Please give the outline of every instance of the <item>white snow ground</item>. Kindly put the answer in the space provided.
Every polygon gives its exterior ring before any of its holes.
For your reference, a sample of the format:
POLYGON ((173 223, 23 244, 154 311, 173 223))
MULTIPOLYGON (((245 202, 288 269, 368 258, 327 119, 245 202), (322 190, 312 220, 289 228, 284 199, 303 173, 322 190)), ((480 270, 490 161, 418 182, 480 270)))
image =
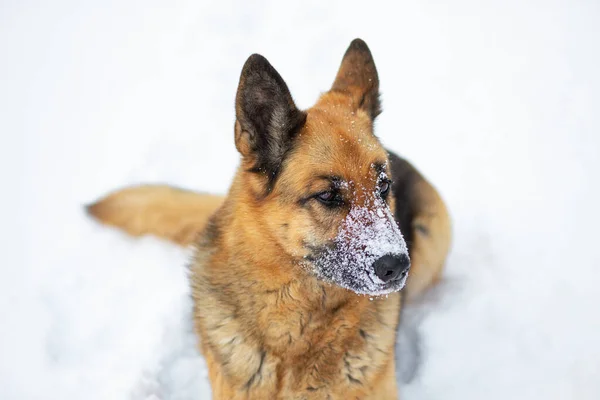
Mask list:
POLYGON ((371 47, 379 69, 385 107, 376 129, 385 144, 411 159, 440 189, 453 214, 455 239, 443 288, 432 303, 410 311, 421 335, 422 364, 413 383, 403 386, 404 399, 600 399, 600 257, 598 253, 600 145, 600 4, 596 1, 473 1, 339 2, 221 1, 210 4, 196 1, 4 1, 0 2, 0 108, 3 260, 0 270, 0 399, 184 399, 209 397, 205 368, 189 331, 189 305, 184 266, 187 254, 155 239, 131 240, 116 232, 100 228, 84 217, 81 205, 118 186, 140 182, 159 181, 224 193, 238 161, 232 140, 234 94, 242 63, 253 51, 265 54, 287 81, 299 105, 307 108, 331 83, 345 48, 354 37, 363 37, 371 47))

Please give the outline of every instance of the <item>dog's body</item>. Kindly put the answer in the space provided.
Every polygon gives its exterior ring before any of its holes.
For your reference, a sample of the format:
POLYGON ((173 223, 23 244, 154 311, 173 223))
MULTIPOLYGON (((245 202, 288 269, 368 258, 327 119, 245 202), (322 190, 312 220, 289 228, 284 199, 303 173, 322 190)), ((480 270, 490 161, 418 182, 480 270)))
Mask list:
POLYGON ((195 327, 208 365, 214 399, 396 399, 394 347, 403 293, 412 298, 438 279, 449 247, 450 225, 447 211, 437 192, 410 164, 382 148, 372 131, 372 121, 379 112, 377 72, 365 42, 354 40, 347 52, 333 87, 307 112, 297 110, 281 77, 261 56, 251 56, 244 67, 236 100, 236 145, 243 158, 227 197, 210 196, 162 186, 142 186, 119 191, 88 207, 88 211, 102 222, 122 228, 133 235, 152 233, 183 245, 195 243, 197 249, 191 272, 195 327), (407 244, 412 263, 407 288, 402 292, 408 269, 407 244))

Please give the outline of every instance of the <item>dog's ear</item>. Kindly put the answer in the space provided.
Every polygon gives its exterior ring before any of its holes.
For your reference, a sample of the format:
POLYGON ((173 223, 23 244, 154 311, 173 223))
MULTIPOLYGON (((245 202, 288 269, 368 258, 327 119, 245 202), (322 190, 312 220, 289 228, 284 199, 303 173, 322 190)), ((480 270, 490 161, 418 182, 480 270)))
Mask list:
POLYGON ((271 182, 277 174, 285 154, 289 149, 295 136, 305 123, 306 114, 296 107, 286 84, 279 74, 263 56, 255 54, 248 58, 243 68, 241 75, 236 97, 236 110, 235 141, 236 147, 243 157, 243 162, 251 171, 265 174, 271 182))
POLYGON ((379 96, 379 82, 378 75, 373 58, 369 49, 365 42, 360 39, 355 39, 351 43, 345 54, 333 85, 330 91, 346 93, 352 98, 354 107, 362 109, 368 113, 372 120, 381 113, 381 106, 379 96))

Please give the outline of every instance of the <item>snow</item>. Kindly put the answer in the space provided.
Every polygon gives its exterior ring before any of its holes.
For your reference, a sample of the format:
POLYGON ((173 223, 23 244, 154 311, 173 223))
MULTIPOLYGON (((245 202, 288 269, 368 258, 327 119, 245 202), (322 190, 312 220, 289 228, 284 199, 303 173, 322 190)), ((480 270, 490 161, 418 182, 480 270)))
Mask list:
POLYGON ((0 399, 172 399, 209 398, 205 366, 195 350, 188 317, 190 307, 184 266, 190 254, 154 239, 134 240, 96 225, 83 215, 81 206, 114 188, 138 182, 161 182, 225 193, 238 161, 233 142, 233 101, 240 70, 247 56, 255 52, 265 55, 286 80, 299 106, 308 108, 332 82, 345 48, 354 37, 364 38, 371 48, 380 74, 384 110, 375 129, 384 144, 410 159, 438 188, 448 204, 454 223, 454 240, 442 288, 407 311, 410 331, 399 339, 421 346, 413 353, 421 356, 413 381, 401 387, 404 399, 600 399, 600 267, 598 247, 600 146, 600 3, 589 0, 517 1, 296 2, 262 1, 257 2, 127 1, 80 2, 61 0, 53 2, 4 0, 0 6, 0 121, 3 194, 2 207, 4 258, 0 271, 0 399))
MULTIPOLYGON (((388 204, 381 198, 379 193, 375 192, 369 193, 368 189, 363 188, 363 193, 367 193, 363 204, 353 204, 350 209, 335 240, 335 246, 318 255, 313 267, 316 274, 325 280, 360 294, 375 296, 386 295, 400 290, 406 283, 406 276, 386 283, 379 278, 372 267, 376 260, 386 255, 408 256, 407 245, 394 219, 388 204)), ((349 184, 355 187, 355 182, 349 184)))

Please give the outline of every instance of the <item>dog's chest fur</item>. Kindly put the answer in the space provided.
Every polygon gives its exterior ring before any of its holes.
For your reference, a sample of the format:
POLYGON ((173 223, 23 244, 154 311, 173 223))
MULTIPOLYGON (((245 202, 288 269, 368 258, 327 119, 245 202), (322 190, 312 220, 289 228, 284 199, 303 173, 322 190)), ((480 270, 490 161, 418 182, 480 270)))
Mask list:
POLYGON ((192 279, 196 330, 200 337, 201 347, 209 365, 214 398, 247 399, 339 399, 395 398, 395 384, 390 385, 388 375, 394 371, 394 346, 400 306, 399 293, 371 300, 336 287, 331 287, 312 278, 291 281, 276 290, 265 290, 261 283, 243 276, 225 279, 219 272, 223 268, 213 268, 214 257, 205 255, 200 251, 192 268, 192 279))

